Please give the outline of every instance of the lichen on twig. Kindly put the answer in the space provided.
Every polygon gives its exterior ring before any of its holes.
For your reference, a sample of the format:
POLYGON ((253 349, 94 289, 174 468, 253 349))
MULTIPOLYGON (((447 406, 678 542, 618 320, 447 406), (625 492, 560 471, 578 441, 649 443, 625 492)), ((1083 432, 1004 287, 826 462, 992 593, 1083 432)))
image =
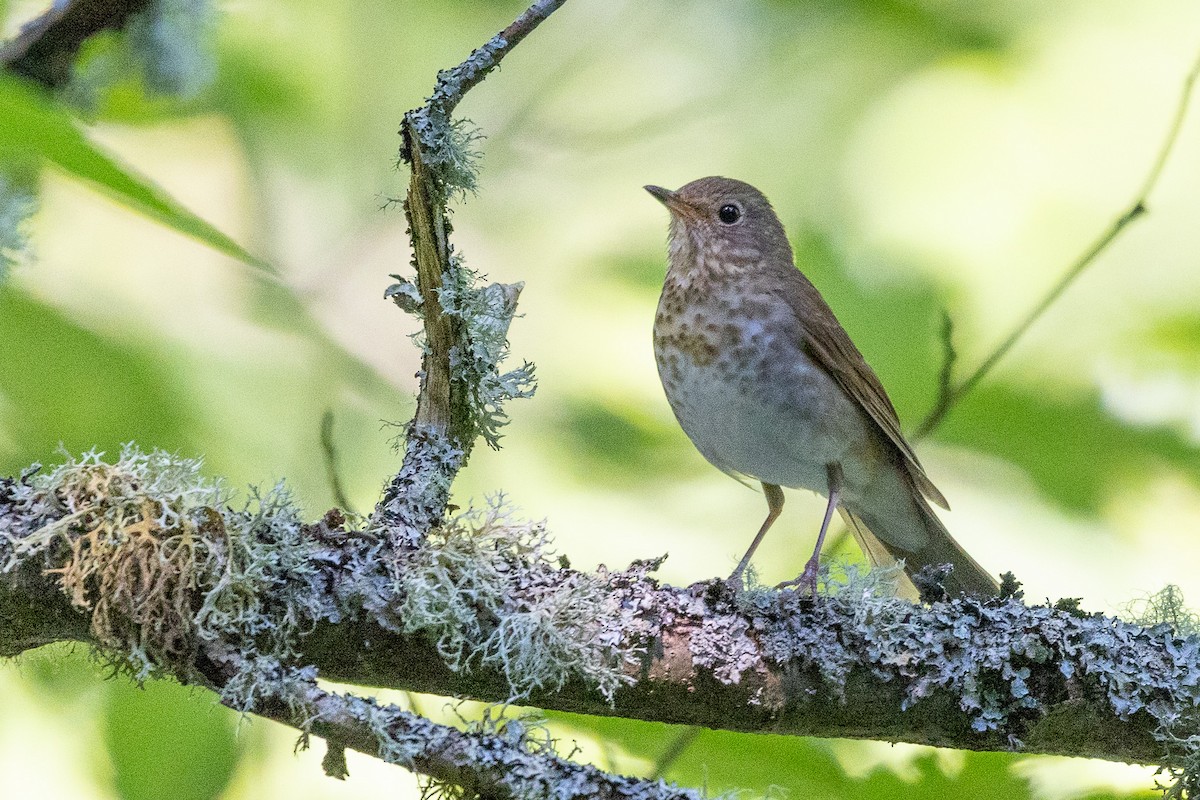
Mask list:
POLYGON ((400 159, 412 169, 404 208, 409 225, 415 278, 401 278, 385 295, 407 310, 419 313, 423 323, 422 371, 416 412, 408 430, 403 466, 386 491, 378 511, 389 527, 401 531, 397 544, 413 545, 427 530, 441 524, 448 501, 448 485, 468 458, 477 437, 496 448, 508 400, 532 395, 535 386, 532 365, 527 363, 513 370, 501 371, 498 365, 507 354, 506 337, 521 286, 480 286, 481 276, 467 268, 450 240, 449 200, 475 190, 478 131, 467 121, 452 117, 457 104, 525 37, 566 0, 537 0, 509 26, 470 54, 461 64, 439 73, 434 90, 424 105, 407 113, 402 121, 400 159))
POLYGON ((501 671, 513 693, 511 700, 518 700, 536 690, 555 692, 570 680, 581 680, 610 699, 617 688, 630 682, 625 667, 632 654, 608 636, 622 615, 606 582, 597 576, 565 569, 555 560, 544 525, 516 522, 499 496, 485 510, 469 512, 430 535, 420 549, 407 558, 400 572, 402 601, 396 612, 406 634, 424 630, 435 641, 438 653, 452 670, 463 670, 481 667, 501 671))

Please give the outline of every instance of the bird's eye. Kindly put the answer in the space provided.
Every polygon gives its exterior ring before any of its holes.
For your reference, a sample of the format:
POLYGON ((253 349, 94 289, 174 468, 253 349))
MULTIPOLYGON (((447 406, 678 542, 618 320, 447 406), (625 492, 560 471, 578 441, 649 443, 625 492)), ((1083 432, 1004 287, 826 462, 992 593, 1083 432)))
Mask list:
POLYGON ((726 204, 721 207, 718 212, 718 218, 723 224, 731 225, 737 222, 742 217, 742 210, 735 204, 726 204))

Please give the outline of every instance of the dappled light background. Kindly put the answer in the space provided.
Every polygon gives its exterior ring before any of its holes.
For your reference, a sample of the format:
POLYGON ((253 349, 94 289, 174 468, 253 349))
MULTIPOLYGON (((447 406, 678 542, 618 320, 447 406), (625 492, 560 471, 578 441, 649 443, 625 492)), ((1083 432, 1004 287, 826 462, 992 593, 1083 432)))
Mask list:
MULTIPOLYGON (((478 195, 455 207, 455 241, 470 265, 500 282, 527 282, 511 335, 514 358, 537 363, 538 395, 512 404, 502 452, 478 448, 455 488, 462 508, 501 490, 524 515, 547 519, 560 551, 583 569, 669 553, 661 577, 682 584, 729 573, 763 517, 764 500, 706 465, 675 424, 656 378, 649 333, 665 262, 666 212, 640 189, 718 173, 755 183, 775 202, 800 261, 881 377, 911 431, 934 402, 942 362, 941 311, 951 315, 960 376, 979 362, 1133 200, 1163 143, 1200 44, 1200 7, 1187 0, 991 0, 570 0, 459 107, 484 133, 478 195)), ((334 503, 318 434, 323 412, 332 410, 340 476, 357 511, 369 511, 399 458, 390 445, 413 410, 416 323, 381 298, 390 273, 409 271, 404 216, 387 202, 403 193, 407 176, 396 171, 399 118, 430 91, 434 77, 509 22, 525 3, 476 0, 231 0, 220 7, 216 84, 189 103, 145 99, 135 86, 119 86, 101 102, 91 134, 111 151, 280 271, 273 281, 116 204, 94 189, 48 171, 33 228, 33 254, 0 287, 0 475, 94 446, 111 452, 128 440, 197 457, 236 486, 286 479, 313 517, 334 503)), ((1200 107, 1187 118, 1145 218, 1130 227, 1024 337, 997 369, 916 449, 954 509, 944 517, 957 538, 992 572, 1013 570, 1031 601, 1080 596, 1085 609, 1113 613, 1172 582, 1200 600, 1200 107)), ((321 748, 293 757, 294 732, 214 708, 211 696, 165 683, 107 682, 83 652, 56 647, 0 667, 0 796, 119 797, 179 797, 391 797, 417 791, 408 773, 352 755, 347 783, 320 776, 321 748)), ((1078 760, 1013 757, 703 731, 666 770, 666 777, 713 791, 783 789, 796 796, 1060 798, 1148 795, 1151 770, 1078 760)), ((668 726, 554 715, 554 729, 603 767, 649 775, 680 732, 668 726)), ((797 491, 755 561, 764 583, 795 577, 807 558, 824 500, 797 491)), ((7 33, 41 10, 39 2, 0 2, 7 33)), ((477 710, 422 696, 421 711, 450 720, 477 710)))

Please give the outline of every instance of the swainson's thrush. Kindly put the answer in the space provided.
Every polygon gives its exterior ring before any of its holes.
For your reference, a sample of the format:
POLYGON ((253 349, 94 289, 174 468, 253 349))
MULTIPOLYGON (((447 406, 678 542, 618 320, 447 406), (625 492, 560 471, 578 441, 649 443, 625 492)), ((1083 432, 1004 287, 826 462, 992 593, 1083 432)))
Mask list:
POLYGON ((819 551, 836 507, 871 562, 882 566, 902 559, 909 576, 927 565, 954 565, 943 584, 950 593, 996 595, 997 583, 953 540, 928 503, 948 507, 902 434, 897 414, 880 382, 812 283, 798 270, 783 227, 763 193, 744 182, 709 176, 672 191, 655 186, 644 187, 670 210, 669 266, 654 325, 654 351, 666 396, 683 430, 710 464, 735 477, 751 478, 762 483, 770 512, 729 581, 738 585, 753 553, 784 506, 782 487, 810 489, 829 497, 814 552, 798 582, 815 588, 819 551))

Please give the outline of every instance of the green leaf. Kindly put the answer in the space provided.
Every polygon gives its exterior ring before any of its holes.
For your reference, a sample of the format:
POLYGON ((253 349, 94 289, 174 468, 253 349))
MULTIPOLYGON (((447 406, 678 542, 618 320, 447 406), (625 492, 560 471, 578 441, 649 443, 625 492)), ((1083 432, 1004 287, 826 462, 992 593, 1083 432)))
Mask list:
POLYGON ((196 689, 190 689, 168 680, 153 680, 140 687, 126 680, 108 681, 104 714, 104 738, 113 768, 113 778, 117 795, 125 800, 155 800, 159 798, 174 798, 178 800, 207 800, 220 797, 230 781, 239 757, 239 747, 235 735, 235 715, 214 703, 212 694, 196 689))
POLYGON ((266 271, 273 271, 266 263, 249 253, 230 238, 180 204, 146 179, 118 164, 114 158, 89 141, 76 125, 72 117, 44 94, 18 79, 0 73, 0 163, 7 161, 23 162, 45 159, 64 171, 104 190, 119 202, 179 232, 197 239, 223 253, 266 271))
MULTIPOLYGON (((992 800, 1033 800, 1037 795, 1027 778, 1009 769, 1014 763, 1031 758, 1012 754, 962 752, 961 767, 947 775, 932 752, 919 755, 910 763, 903 776, 881 765, 861 776, 848 775, 835 754, 833 741, 803 737, 697 729, 694 736, 681 750, 676 747, 684 727, 630 720, 552 713, 550 719, 614 745, 630 755, 655 764, 672 750, 674 756, 663 778, 686 787, 703 787, 709 797, 728 793, 734 796, 799 797, 826 800, 940 800, 944 798, 988 798, 992 800)), ((1100 791, 1086 795, 1089 800, 1116 799, 1123 795, 1100 791)), ((1148 791, 1131 796, 1147 799, 1152 794, 1148 791)))
POLYGON ((10 283, 0 287, 0 423, 0 475, 14 474, 32 462, 57 463, 59 445, 77 454, 94 446, 111 453, 123 443, 133 440, 166 449, 195 452, 198 445, 190 433, 194 410, 186 393, 177 388, 160 352, 113 342, 73 322, 56 309, 30 298, 10 283))
POLYGON ((1078 513, 1097 514, 1117 485, 1154 472, 1156 466, 1166 464, 1200 485, 1200 449, 1190 442, 1185 432, 1166 425, 1138 426, 1122 422, 1107 412, 1097 391, 1052 393, 1000 384, 981 385, 950 413, 935 436, 940 440, 995 454, 1024 469, 1047 496, 1064 508, 1078 513))

